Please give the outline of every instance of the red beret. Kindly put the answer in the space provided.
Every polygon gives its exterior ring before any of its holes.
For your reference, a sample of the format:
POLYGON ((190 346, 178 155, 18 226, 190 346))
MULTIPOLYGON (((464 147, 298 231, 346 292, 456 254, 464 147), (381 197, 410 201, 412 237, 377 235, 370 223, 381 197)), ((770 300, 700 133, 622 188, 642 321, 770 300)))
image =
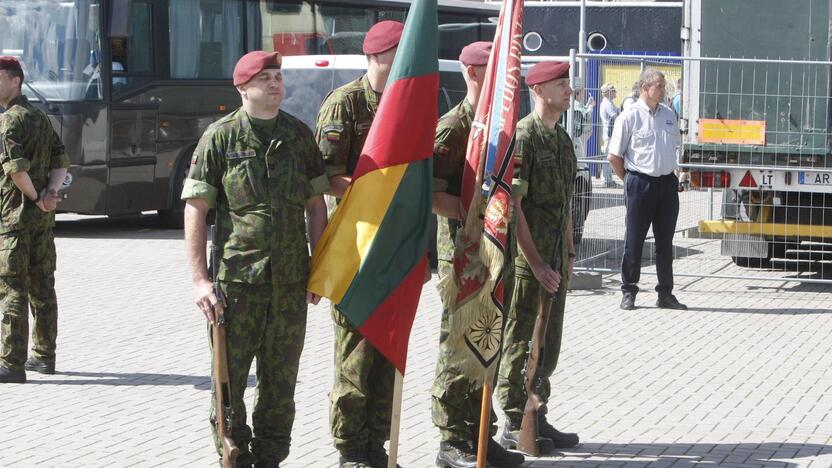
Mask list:
POLYGON ((398 21, 386 20, 377 23, 370 28, 365 37, 363 44, 363 53, 366 55, 372 55, 384 52, 398 45, 400 39, 403 31, 404 25, 398 21))
POLYGON ((492 48, 492 42, 484 41, 478 41, 465 46, 460 53, 459 60, 464 66, 483 66, 487 65, 492 48))
POLYGON ((525 80, 527 85, 531 86, 553 80, 563 78, 569 78, 569 69, 570 67, 568 62, 546 61, 548 62, 539 62, 530 69, 525 80))
POLYGON ((282 63, 282 56, 277 52, 253 51, 246 54, 238 60, 233 73, 233 84, 237 86, 245 84, 264 69, 269 68, 280 68, 282 63))
POLYGON ((0 70, 22 71, 22 68, 17 58, 12 56, 0 56, 0 70))

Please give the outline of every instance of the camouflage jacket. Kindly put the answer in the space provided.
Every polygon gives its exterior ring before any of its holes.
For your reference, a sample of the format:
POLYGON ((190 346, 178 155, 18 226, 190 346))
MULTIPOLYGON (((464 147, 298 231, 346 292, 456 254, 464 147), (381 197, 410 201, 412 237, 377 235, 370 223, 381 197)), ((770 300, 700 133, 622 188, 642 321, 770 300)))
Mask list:
MULTIPOLYGON (((567 239, 565 235, 567 227, 568 217, 577 169, 577 162, 572 142, 565 130, 558 123, 554 129, 545 127, 537 113, 533 112, 518 122, 516 130, 514 197, 522 196, 522 207, 532 238, 542 259, 550 262, 557 253, 558 258, 555 263, 559 263, 563 270, 567 264, 567 239)), ((520 250, 514 264, 519 268, 529 269, 528 262, 520 250)))
POLYGON ((352 175, 379 105, 381 94, 373 91, 366 74, 360 78, 332 91, 324 100, 318 115, 315 137, 321 151, 326 168, 327 176, 352 175))
POLYGON ((54 224, 54 212, 44 213, 15 186, 10 174, 24 171, 28 173, 36 190, 40 191, 47 186, 50 171, 54 169, 68 168, 70 164, 62 142, 45 114, 31 104, 25 96, 21 95, 10 102, 8 109, 0 117, 0 163, 2 167, 2 178, 0 178, 0 233, 17 231, 26 227, 30 227, 54 224))
POLYGON ((324 170, 324 165, 310 129, 298 119, 281 110, 275 121, 257 124, 240 108, 211 125, 202 136, 193 155, 190 171, 182 193, 182 199, 201 198, 216 208, 218 229, 217 240, 223 251, 218 273, 221 281, 255 284, 307 282, 309 269, 309 258, 304 217, 306 200, 330 189, 324 170))
MULTIPOLYGON (((434 192, 445 192, 451 195, 459 196, 461 192, 462 179, 466 156, 468 139, 472 121, 474 117, 474 109, 466 98, 460 103, 451 109, 439 119, 434 143, 433 188, 434 192)), ((451 262, 454 254, 454 240, 459 223, 458 219, 451 219, 439 216, 437 230, 437 259, 451 262)))

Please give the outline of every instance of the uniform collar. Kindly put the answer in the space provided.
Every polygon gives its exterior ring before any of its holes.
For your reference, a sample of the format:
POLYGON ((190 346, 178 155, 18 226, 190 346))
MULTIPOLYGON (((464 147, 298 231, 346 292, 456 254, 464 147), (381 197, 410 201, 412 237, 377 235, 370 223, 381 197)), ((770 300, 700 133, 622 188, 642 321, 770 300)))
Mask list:
POLYGON ((546 126, 542 119, 537 113, 537 112, 533 110, 532 113, 534 117, 534 121, 536 126, 544 133, 542 134, 548 134, 546 133, 557 135, 557 130, 560 123, 556 123, 554 128, 550 128, 546 126))
POLYGON ((27 97, 25 95, 21 94, 16 97, 10 101, 8 107, 9 109, 16 105, 26 106, 29 102, 27 97))
POLYGON ((471 119, 472 121, 475 116, 475 112, 472 105, 468 100, 467 97, 462 100, 461 104, 461 109, 465 115, 471 119))
MULTIPOLYGON (((251 122, 252 117, 240 106, 239 113, 237 118, 240 125, 241 131, 238 136, 238 140, 258 139, 256 131, 255 131, 251 122)), ((277 121, 270 136, 269 134, 270 139, 275 139, 279 133, 282 126, 280 121, 282 112, 279 111, 277 117, 276 116, 277 121)), ((269 142, 261 142, 267 144, 269 142)))
POLYGON ((381 93, 376 93, 372 88, 366 73, 361 77, 361 82, 364 89, 368 107, 374 116, 378 108, 380 99, 381 93))

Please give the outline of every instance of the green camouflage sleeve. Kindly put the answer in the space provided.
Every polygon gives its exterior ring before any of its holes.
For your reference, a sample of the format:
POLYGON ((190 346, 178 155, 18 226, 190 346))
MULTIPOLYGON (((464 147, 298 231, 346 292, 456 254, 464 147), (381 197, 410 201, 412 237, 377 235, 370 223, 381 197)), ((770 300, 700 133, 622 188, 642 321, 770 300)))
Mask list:
POLYGON ((347 96, 333 91, 325 98, 318 116, 316 127, 315 139, 320 150, 328 178, 337 175, 347 174, 347 167, 352 135, 353 119, 349 111, 349 104, 347 96))
POLYGON ((453 148, 454 131, 452 126, 447 124, 447 120, 443 118, 439 121, 435 138, 433 154, 434 158, 433 171, 433 192, 446 192, 455 169, 453 166, 453 155, 455 148, 453 148))
POLYGON ((305 175, 309 181, 312 189, 312 196, 324 193, 330 190, 330 186, 324 163, 319 146, 316 143, 314 137, 310 132, 309 138, 305 138, 308 148, 305 152, 306 157, 304 159, 305 175))
POLYGON ((533 167, 533 160, 528 157, 529 145, 529 135, 527 131, 518 129, 514 149, 514 173, 512 183, 512 197, 525 197, 528 192, 528 185, 533 167))
POLYGON ((201 138, 192 156, 190 170, 184 185, 181 197, 184 201, 191 198, 200 198, 206 200, 211 208, 215 207, 219 188, 221 187, 223 170, 222 164, 224 153, 220 132, 212 127, 208 128, 201 138))
POLYGON ((64 145, 56 131, 52 128, 51 134, 52 142, 50 152, 50 170, 55 169, 62 169, 69 168, 70 164, 70 161, 66 153, 64 145))
POLYGON ((0 116, 0 163, 4 172, 9 175, 14 173, 28 171, 31 166, 31 161, 26 157, 22 143, 26 131, 20 119, 13 115, 0 116))

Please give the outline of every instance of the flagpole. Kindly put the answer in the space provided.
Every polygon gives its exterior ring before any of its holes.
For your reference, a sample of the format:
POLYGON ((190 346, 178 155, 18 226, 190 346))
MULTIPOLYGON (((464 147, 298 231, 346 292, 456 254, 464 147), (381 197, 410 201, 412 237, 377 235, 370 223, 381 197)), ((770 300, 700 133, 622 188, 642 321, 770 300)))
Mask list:
POLYGON ((390 439, 388 455, 388 468, 396 468, 397 464, 397 459, 399 438, 401 414, 402 393, 403 381, 403 374, 396 368, 395 375, 391 420, 390 439))
POLYGON ((483 385, 481 409, 478 438, 477 463, 477 468, 486 468, 487 464, 487 458, 488 440, 490 437, 490 421, 492 390, 492 383, 486 378, 483 385))

